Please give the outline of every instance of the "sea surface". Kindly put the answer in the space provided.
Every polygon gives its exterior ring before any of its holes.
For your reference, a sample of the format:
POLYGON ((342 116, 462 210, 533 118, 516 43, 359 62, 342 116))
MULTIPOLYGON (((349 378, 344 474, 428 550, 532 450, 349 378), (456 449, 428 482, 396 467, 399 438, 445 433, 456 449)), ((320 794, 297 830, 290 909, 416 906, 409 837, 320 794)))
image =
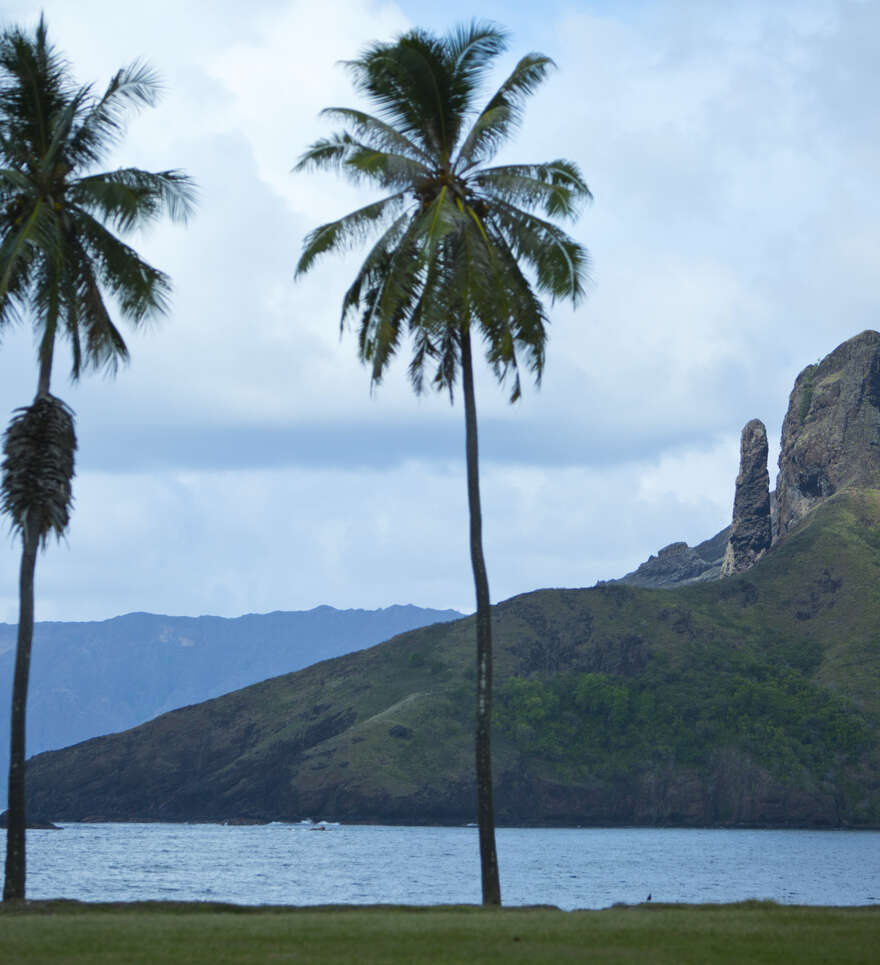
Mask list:
MULTIPOLYGON (((417 827, 349 826, 303 823, 242 827, 205 824, 65 824, 62 831, 29 831, 27 896, 34 899, 67 898, 88 901, 193 900, 261 904, 407 903, 424 905, 480 902, 477 830, 473 827, 417 827)), ((509 905, 553 904, 564 909, 607 907, 615 903, 664 902, 726 902, 757 898, 786 904, 863 905, 880 902, 880 832, 744 830, 613 829, 504 829, 497 832, 503 903, 509 905)))

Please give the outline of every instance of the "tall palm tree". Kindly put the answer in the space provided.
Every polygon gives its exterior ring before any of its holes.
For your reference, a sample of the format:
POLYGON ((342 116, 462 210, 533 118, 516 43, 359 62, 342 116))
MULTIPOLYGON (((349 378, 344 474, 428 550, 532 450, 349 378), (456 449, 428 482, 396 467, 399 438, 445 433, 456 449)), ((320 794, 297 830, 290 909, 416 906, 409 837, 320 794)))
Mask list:
POLYGON ((68 64, 49 42, 43 17, 32 34, 13 26, 0 33, 0 330, 25 318, 33 323, 38 345, 38 383, 34 404, 16 412, 4 438, 2 509, 9 514, 23 544, 20 584, 20 612, 12 702, 8 816, 4 900, 25 898, 25 720, 34 613, 34 572, 38 548, 51 534, 62 535, 69 519, 75 440, 72 412, 49 392, 56 339, 65 337, 71 349, 73 380, 90 368, 112 371, 129 356, 126 345, 111 316, 111 309, 135 325, 167 309, 169 278, 146 262, 117 236, 167 213, 173 219, 186 219, 192 208, 195 186, 179 171, 148 172, 132 167, 103 172, 95 169, 121 137, 127 109, 155 104, 159 83, 149 67, 137 63, 116 72, 103 94, 75 84, 68 64))
POLYGON ((587 251, 550 219, 573 218, 590 193, 576 165, 564 160, 539 163, 489 165, 521 120, 524 102, 552 68, 552 60, 536 52, 524 56, 482 109, 477 102, 483 80, 494 59, 506 49, 506 33, 494 24, 472 22, 441 37, 415 29, 388 43, 375 43, 346 65, 357 87, 377 109, 375 114, 337 106, 322 113, 343 126, 338 132, 309 146, 294 169, 334 169, 355 182, 367 182, 389 193, 385 197, 314 230, 306 237, 296 273, 302 276, 325 253, 343 250, 373 232, 380 234, 343 298, 341 324, 357 318, 360 359, 371 367, 372 384, 378 384, 408 331, 414 345, 408 373, 417 394, 429 386, 452 393, 460 370, 464 403, 471 556, 476 596, 477 702, 476 711, 476 776, 483 904, 500 905, 492 796, 490 741, 492 662, 490 598, 482 545, 477 432, 471 334, 474 329, 485 346, 487 361, 500 382, 512 375, 511 402, 520 397, 520 358, 539 382, 543 367, 548 317, 537 293, 579 302, 588 261, 587 251))

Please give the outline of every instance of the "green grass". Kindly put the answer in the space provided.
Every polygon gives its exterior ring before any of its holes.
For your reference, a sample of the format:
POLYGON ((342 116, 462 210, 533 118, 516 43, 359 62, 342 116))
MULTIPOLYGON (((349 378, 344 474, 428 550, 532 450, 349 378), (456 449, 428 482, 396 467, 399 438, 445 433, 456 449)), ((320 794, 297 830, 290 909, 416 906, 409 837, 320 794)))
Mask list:
POLYGON ((243 908, 238 906, 154 903, 99 905, 57 901, 0 906, 0 961, 22 965, 111 965, 137 965, 155 962, 186 965, 284 962, 321 963, 561 963, 578 961, 660 963, 748 962, 753 963, 875 963, 880 945, 880 907, 844 908, 782 906, 765 902, 699 906, 648 905, 566 913, 552 908, 515 908, 491 911, 473 907, 405 907, 243 908))

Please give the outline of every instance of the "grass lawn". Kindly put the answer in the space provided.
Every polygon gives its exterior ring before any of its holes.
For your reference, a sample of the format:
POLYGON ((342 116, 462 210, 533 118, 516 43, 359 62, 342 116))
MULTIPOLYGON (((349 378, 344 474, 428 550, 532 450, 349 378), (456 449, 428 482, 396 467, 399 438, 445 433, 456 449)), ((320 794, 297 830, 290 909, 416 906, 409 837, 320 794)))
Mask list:
POLYGON ((783 906, 765 902, 699 906, 654 904, 593 911, 564 912, 551 908, 513 908, 493 911, 461 906, 421 908, 397 907, 246 908, 232 905, 149 903, 106 905, 56 901, 0 905, 0 960, 4 965, 161 963, 186 965, 277 962, 324 963, 526 963, 584 961, 650 963, 876 963, 880 958, 880 906, 849 908, 783 906))

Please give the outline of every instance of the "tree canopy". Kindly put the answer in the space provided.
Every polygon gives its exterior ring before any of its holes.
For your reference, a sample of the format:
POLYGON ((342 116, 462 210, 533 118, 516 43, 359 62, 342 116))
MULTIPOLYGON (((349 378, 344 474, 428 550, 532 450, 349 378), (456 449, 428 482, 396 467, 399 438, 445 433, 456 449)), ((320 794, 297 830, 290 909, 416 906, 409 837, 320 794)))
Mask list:
POLYGON ((322 114, 344 127, 309 146, 295 169, 330 169, 388 192, 383 198, 313 230, 306 238, 296 274, 304 274, 323 255, 359 244, 371 233, 379 234, 343 299, 341 324, 357 319, 361 360, 370 365, 373 384, 377 383, 408 332, 415 342, 408 373, 417 392, 425 388, 426 369, 431 386, 452 392, 461 357, 459 332, 475 323, 481 332, 489 364, 500 380, 512 374, 511 401, 519 397, 521 361, 540 381, 548 320, 540 295, 580 301, 588 265, 588 251, 553 221, 574 219, 590 193, 576 164, 560 159, 541 163, 489 164, 520 123, 526 98, 535 91, 554 65, 548 57, 534 52, 522 57, 498 89, 481 105, 479 100, 489 67, 506 48, 506 33, 496 25, 473 22, 440 37, 416 28, 391 43, 375 43, 346 65, 358 90, 376 107, 375 115, 344 107, 329 107, 322 114))
POLYGON ((14 26, 0 33, 0 328, 28 316, 38 333, 41 370, 49 374, 56 337, 62 335, 70 343, 74 380, 86 368, 113 369, 129 356, 125 340, 113 320, 114 309, 135 325, 166 309, 170 286, 167 276, 144 260, 118 236, 166 214, 175 220, 185 220, 193 208, 194 184, 186 174, 176 170, 150 172, 131 167, 102 172, 98 167, 122 136, 128 111, 155 104, 160 88, 154 71, 142 62, 118 70, 102 93, 74 83, 68 63, 48 41, 45 21, 41 18, 33 34, 14 26))

